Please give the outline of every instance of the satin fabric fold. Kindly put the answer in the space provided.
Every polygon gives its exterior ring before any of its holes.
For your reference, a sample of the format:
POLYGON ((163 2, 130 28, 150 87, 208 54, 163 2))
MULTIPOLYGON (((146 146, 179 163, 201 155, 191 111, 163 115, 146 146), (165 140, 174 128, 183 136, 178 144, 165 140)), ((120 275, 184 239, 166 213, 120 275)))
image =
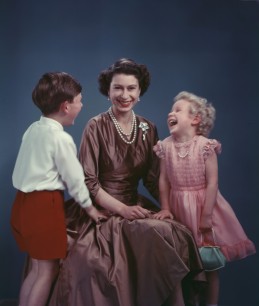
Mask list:
POLYGON ((185 227, 174 221, 162 221, 153 219, 151 214, 150 218, 130 221, 117 216, 113 216, 103 223, 96 225, 90 220, 84 224, 79 235, 63 263, 49 306, 59 305, 66 306, 70 305, 83 306, 91 305, 114 306, 155 306, 162 305, 171 294, 175 294, 175 288, 185 277, 191 271, 198 276, 202 269, 199 255, 191 234, 185 227))

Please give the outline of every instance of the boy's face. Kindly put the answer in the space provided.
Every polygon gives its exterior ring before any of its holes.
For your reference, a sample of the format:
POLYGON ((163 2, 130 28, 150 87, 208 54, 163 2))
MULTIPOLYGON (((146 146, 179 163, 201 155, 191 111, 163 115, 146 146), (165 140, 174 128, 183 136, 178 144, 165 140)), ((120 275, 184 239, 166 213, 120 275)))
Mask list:
POLYGON ((83 105, 82 102, 82 94, 80 93, 74 98, 72 103, 68 103, 68 121, 68 125, 73 125, 74 123, 75 118, 76 118, 81 110, 83 105))

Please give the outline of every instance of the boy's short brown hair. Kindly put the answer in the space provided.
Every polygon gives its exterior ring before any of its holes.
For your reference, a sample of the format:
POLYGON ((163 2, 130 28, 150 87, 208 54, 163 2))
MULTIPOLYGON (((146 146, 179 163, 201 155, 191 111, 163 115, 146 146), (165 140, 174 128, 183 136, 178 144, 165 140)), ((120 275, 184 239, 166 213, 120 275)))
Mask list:
POLYGON ((81 93, 82 87, 80 83, 67 73, 63 72, 48 72, 43 75, 38 82, 34 89, 32 93, 32 98, 34 103, 41 111, 44 115, 48 115, 54 113, 58 111, 61 103, 65 101, 72 102, 75 96, 81 93))

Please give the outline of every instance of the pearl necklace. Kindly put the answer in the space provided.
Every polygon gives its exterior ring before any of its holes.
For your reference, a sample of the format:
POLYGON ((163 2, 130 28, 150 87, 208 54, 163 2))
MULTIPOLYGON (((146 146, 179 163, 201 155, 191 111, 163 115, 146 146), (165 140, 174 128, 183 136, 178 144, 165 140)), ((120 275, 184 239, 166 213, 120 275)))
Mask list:
POLYGON ((178 149, 177 155, 181 158, 184 158, 188 156, 189 155, 189 151, 187 147, 186 149, 186 145, 181 147, 178 149))
POLYGON ((108 111, 109 114, 113 122, 118 133, 120 137, 124 142, 128 144, 132 144, 135 140, 136 139, 137 131, 136 117, 134 112, 132 109, 132 116, 133 114, 131 130, 129 133, 125 133, 119 124, 112 111, 111 106, 108 111), (133 131, 133 136, 132 140, 128 141, 124 136, 131 136, 132 134, 133 131))
POLYGON ((178 156, 181 158, 185 158, 188 154, 189 156, 189 151, 187 150, 186 152, 182 154, 179 152, 178 151, 178 156))

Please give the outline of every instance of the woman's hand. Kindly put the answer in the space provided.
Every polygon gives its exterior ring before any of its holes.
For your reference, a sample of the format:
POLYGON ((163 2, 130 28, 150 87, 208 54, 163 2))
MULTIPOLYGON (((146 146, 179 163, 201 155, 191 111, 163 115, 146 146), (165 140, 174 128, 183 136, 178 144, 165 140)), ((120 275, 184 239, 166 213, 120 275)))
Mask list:
POLYGON ((162 220, 167 219, 174 219, 174 218, 173 214, 168 210, 164 209, 160 211, 153 216, 156 219, 162 220))
POLYGON ((146 218, 150 216, 150 211, 142 207, 137 205, 131 206, 124 205, 120 212, 120 215, 126 219, 131 220, 138 219, 142 219, 146 218))
POLYGON ((90 207, 85 208, 86 213, 98 224, 101 221, 107 220, 108 217, 103 213, 102 213, 96 209, 92 204, 90 207))

